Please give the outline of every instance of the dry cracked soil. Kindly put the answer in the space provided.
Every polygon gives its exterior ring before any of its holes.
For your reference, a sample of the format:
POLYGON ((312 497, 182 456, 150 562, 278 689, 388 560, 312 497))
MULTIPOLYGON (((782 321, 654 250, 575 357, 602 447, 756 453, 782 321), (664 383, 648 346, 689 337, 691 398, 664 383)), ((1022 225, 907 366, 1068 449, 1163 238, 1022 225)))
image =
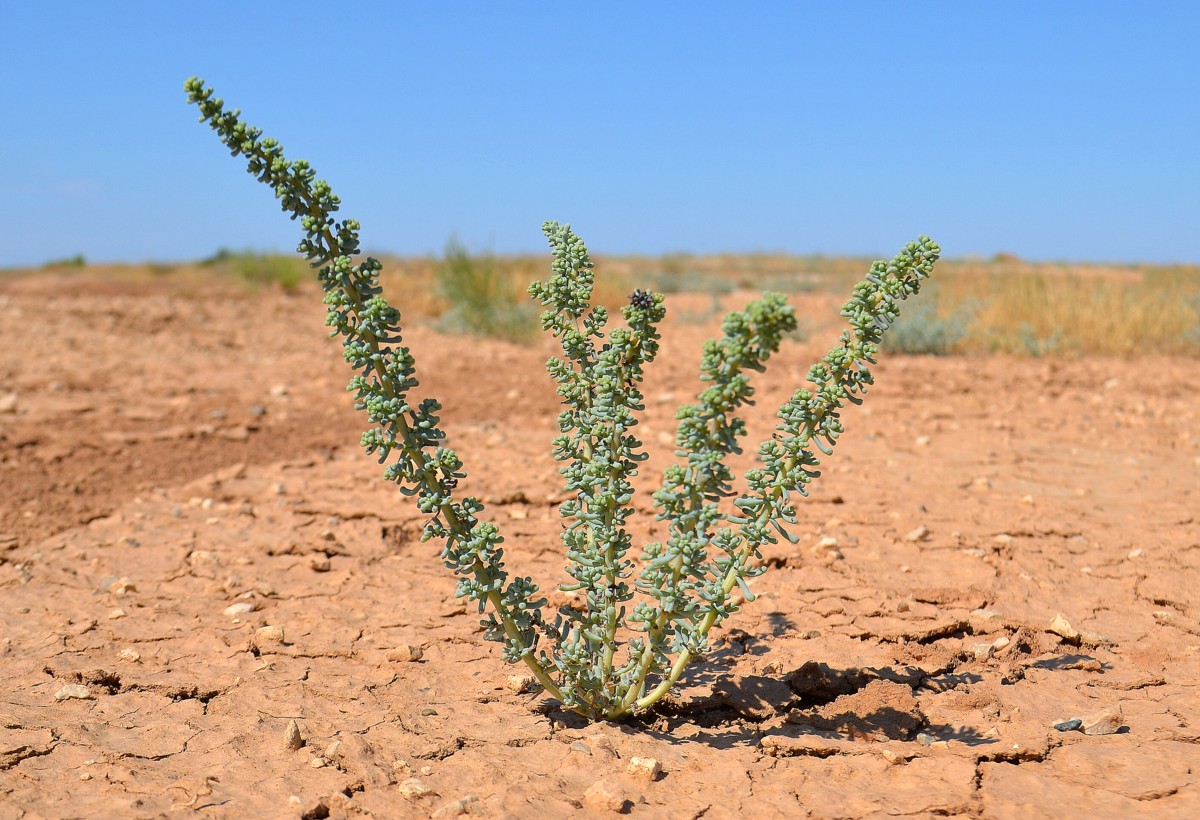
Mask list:
MULTIPOLYGON (((324 335, 319 294, 128 284, 49 276, 0 282, 0 817, 446 817, 584 817, 620 813, 646 817, 1200 817, 1200 616, 1195 591, 1200 585, 1200 380, 1193 359, 884 358, 866 405, 846 412, 847 435, 801 510, 797 544, 772 547, 750 603, 716 635, 714 650, 661 709, 626 723, 586 724, 528 685, 482 637, 431 544, 419 541, 421 517, 356 447, 362 423, 350 404, 339 346, 324 335)), ((445 335, 415 323, 408 334, 426 391, 445 403, 445 427, 471 473, 463 488, 484 498, 505 532, 509 567, 552 588, 564 577, 557 510, 559 478, 549 452, 558 403, 542 366, 550 343, 526 347, 445 335)), ((699 345, 716 327, 676 296, 661 358, 648 376, 642 436, 653 454, 641 479, 648 492, 671 457, 674 408, 695 392, 699 345)), ((790 344, 762 379, 751 435, 769 435, 771 409, 802 381, 808 365, 835 337, 836 297, 804 293, 798 309, 816 323, 810 340, 790 344)), ((657 529, 644 494, 639 538, 657 529)))

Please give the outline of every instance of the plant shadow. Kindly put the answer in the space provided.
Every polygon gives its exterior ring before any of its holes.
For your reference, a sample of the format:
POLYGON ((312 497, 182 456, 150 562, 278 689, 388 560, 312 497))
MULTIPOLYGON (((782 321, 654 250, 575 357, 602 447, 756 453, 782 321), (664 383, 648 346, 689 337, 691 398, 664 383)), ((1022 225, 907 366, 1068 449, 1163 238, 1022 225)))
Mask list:
MULTIPOLYGON (((911 691, 934 684, 934 692, 983 679, 970 672, 931 678, 926 671, 914 666, 839 669, 811 661, 783 675, 729 675, 734 657, 753 653, 753 642, 747 647, 735 638, 708 656, 680 684, 678 689, 645 713, 614 722, 623 732, 650 736, 672 745, 702 743, 718 749, 761 745, 765 738, 807 740, 825 744, 832 755, 838 744, 895 741, 928 744, 939 741, 956 741, 972 747, 999 742, 968 727, 932 723, 919 709, 911 694, 898 706, 858 694, 874 682, 890 683, 892 693, 906 694, 897 684, 911 691)), ((555 709, 551 716, 577 730, 589 725, 585 718, 555 709)))

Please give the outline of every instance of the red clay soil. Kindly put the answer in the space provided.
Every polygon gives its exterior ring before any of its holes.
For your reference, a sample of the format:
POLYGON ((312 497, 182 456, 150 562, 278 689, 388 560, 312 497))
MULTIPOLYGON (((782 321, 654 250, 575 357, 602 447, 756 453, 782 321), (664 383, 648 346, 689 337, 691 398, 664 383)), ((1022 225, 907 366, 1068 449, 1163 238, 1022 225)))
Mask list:
MULTIPOLYGON (((847 436, 801 509, 800 543, 769 550, 770 571, 752 583, 759 599, 732 618, 670 703, 634 721, 590 725, 527 686, 463 608, 433 544, 418 541, 421 517, 355 446, 363 424, 342 389, 348 375, 337 344, 324 336, 317 292, 248 294, 230 285, 198 292, 44 277, 0 282, 0 817, 231 817, 587 817, 622 812, 643 817, 1063 816, 1200 817, 1200 412, 1196 361, 885 357, 866 405, 846 411, 847 436)), ((505 531, 509 567, 552 588, 564 577, 556 507, 560 480, 549 454, 558 404, 541 364, 551 349, 447 337, 416 323, 408 331, 426 391, 442 400, 451 441, 472 472, 463 489, 482 496, 505 531)), ((674 408, 694 392, 700 344, 719 320, 696 321, 711 297, 673 297, 662 357, 649 374, 643 437, 654 454, 642 478, 648 491, 671 456, 674 408)), ((769 434, 771 413, 835 336, 836 298, 804 294, 797 304, 818 326, 810 341, 790 344, 762 379, 752 436, 769 434)), ((651 507, 643 495, 641 538, 654 534, 651 507)))

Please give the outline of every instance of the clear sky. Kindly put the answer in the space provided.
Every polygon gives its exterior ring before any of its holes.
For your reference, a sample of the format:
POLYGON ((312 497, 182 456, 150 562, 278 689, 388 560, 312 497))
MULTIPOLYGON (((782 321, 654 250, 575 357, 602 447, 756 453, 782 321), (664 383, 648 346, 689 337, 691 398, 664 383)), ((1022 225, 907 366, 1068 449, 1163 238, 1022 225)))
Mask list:
POLYGON ((408 254, 438 253, 454 231, 472 247, 506 253, 542 249, 541 221, 569 221, 597 253, 752 251, 887 255, 916 233, 931 233, 951 256, 1007 251, 1032 259, 1200 262, 1200 2, 815 3, 751 2, 96 2, 92 2, 4 3, 0 72, 1 266, 32 264, 79 253, 95 261, 187 260, 208 256, 220 247, 291 251, 300 234, 185 104, 183 79, 198 74, 294 157, 309 159, 362 224, 367 249, 408 254))

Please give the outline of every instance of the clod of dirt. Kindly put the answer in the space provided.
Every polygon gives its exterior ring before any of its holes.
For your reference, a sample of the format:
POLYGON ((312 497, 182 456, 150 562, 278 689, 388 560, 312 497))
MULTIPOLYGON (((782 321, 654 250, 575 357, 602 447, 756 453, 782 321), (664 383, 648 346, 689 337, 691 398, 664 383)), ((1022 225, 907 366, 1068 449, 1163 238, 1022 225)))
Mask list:
POLYGON ((910 687, 906 685, 877 679, 855 694, 842 696, 812 713, 794 712, 788 717, 788 722, 809 725, 820 730, 831 731, 856 739, 878 741, 911 739, 916 731, 927 722, 910 687))
POLYGON ((388 650, 385 656, 388 661, 393 662, 415 662, 420 661, 423 657, 423 650, 421 647, 407 644, 400 644, 392 649, 388 650))
POLYGON ((714 688, 723 703, 731 708, 744 718, 757 721, 766 720, 791 706, 797 700, 794 691, 784 682, 773 678, 751 675, 720 683, 714 688))
POLYGON ((613 782, 606 780, 599 780, 587 789, 583 797, 583 802, 586 807, 599 811, 621 812, 625 808, 626 798, 624 792, 613 782))
POLYGON ((804 665, 790 673, 784 681, 801 699, 804 705, 820 705, 828 703, 840 696, 850 694, 859 690, 870 680, 869 676, 860 669, 834 670, 815 661, 808 661, 804 665))

